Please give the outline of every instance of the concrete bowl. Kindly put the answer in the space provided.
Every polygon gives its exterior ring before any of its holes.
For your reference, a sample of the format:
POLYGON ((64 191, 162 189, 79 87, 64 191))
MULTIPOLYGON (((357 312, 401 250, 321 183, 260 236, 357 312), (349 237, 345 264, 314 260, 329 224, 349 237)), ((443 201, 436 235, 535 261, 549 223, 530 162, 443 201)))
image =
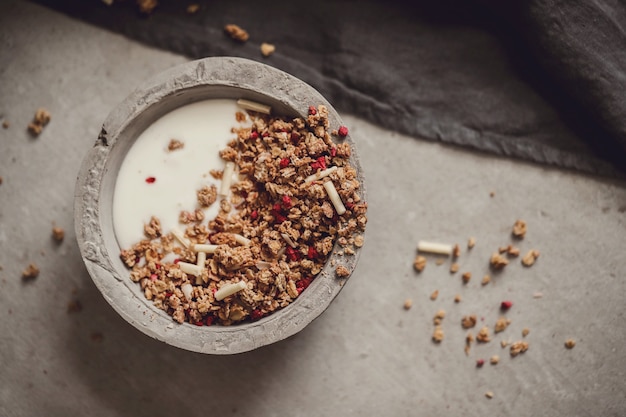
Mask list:
MULTIPOLYGON (((352 274, 360 254, 358 247, 354 256, 337 256, 337 245, 322 271, 307 289, 290 305, 258 321, 230 326, 195 326, 188 323, 178 324, 165 312, 155 307, 145 297, 139 285, 130 280, 129 271, 119 258, 120 248, 114 232, 112 210, 114 189, 119 169, 126 154, 138 136, 157 119, 177 108, 200 100, 223 98, 251 100, 271 105, 273 114, 306 117, 309 106, 323 104, 328 107, 331 126, 343 125, 335 109, 312 87, 291 75, 266 65, 241 58, 215 57, 190 62, 173 68, 148 81, 132 93, 109 114, 93 147, 85 157, 79 172, 75 192, 74 210, 76 234, 81 254, 91 278, 106 300, 125 320, 147 335, 171 345, 195 352, 211 354, 233 354, 248 351, 282 340, 300 331, 323 312, 340 291, 348 278, 338 279, 329 263, 345 265, 352 274)), ((349 135, 346 139, 352 146, 351 163, 357 171, 362 185, 361 195, 365 201, 365 189, 359 159, 352 140, 349 135)))

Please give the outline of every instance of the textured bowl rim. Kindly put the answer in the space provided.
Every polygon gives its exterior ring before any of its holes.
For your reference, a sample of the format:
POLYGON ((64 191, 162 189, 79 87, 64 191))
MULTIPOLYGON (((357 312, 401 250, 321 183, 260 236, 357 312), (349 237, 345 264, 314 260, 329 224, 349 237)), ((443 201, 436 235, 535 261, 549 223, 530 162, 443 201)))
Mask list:
MULTIPOLYGON (((74 217, 77 240, 83 260, 92 279, 106 300, 125 320, 147 335, 171 345, 195 352, 211 354, 233 354, 252 350, 284 339, 297 333, 321 314, 338 294, 349 277, 337 278, 331 263, 345 266, 352 275, 360 255, 360 248, 356 248, 354 256, 339 256, 337 244, 324 268, 308 288, 291 305, 255 322, 230 326, 195 326, 188 323, 178 324, 144 297, 138 285, 129 279, 129 272, 119 258, 119 249, 112 225, 112 194, 119 164, 139 133, 164 114, 188 103, 210 98, 244 98, 267 102, 282 113, 306 117, 309 106, 322 104, 328 107, 331 127, 343 124, 335 109, 310 85, 282 71, 261 63, 241 58, 227 57, 212 57, 189 62, 162 72, 136 89, 109 114, 93 147, 84 158, 77 179, 74 201, 74 217)), ((349 134, 345 139, 352 147, 351 164, 355 169, 362 185, 361 196, 366 200, 364 179, 358 156, 352 140, 349 134)))

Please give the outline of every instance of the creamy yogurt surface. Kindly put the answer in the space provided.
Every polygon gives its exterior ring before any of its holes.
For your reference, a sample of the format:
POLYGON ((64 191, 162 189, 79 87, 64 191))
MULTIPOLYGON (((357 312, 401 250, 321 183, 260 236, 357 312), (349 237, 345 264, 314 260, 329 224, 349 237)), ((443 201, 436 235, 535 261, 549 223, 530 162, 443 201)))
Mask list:
MULTIPOLYGON (((220 181, 214 179, 209 172, 213 169, 223 170, 224 162, 218 154, 236 135, 231 132, 231 127, 239 125, 235 118, 236 111, 241 111, 235 100, 215 99, 197 102, 176 109, 157 120, 142 132, 128 152, 121 166, 116 182, 113 201, 113 224, 118 243, 122 249, 128 248, 145 238, 143 228, 153 215, 161 221, 162 230, 166 233, 175 228, 183 229, 178 221, 181 210, 193 211, 198 208, 196 191, 206 185, 215 184, 219 188, 220 181), (172 138, 183 142, 184 148, 170 151, 168 146, 172 138)), ((217 203, 204 211, 207 220, 215 217, 220 209, 217 203)))

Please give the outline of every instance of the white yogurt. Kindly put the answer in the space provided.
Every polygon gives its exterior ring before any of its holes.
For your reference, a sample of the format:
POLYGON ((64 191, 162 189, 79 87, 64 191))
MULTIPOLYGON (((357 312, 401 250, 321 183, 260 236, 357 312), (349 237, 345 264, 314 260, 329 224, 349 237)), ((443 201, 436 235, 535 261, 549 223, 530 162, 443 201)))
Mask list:
MULTIPOLYGON (((240 110, 235 100, 217 99, 198 102, 181 107, 163 116, 142 132, 127 154, 121 166, 116 182, 113 201, 113 224, 118 243, 122 249, 127 249, 144 238, 143 226, 153 215, 160 219, 163 232, 167 233, 174 228, 184 229, 178 220, 181 210, 193 211, 198 208, 196 191, 206 185, 215 184, 219 191, 219 182, 208 173, 213 169, 223 169, 225 164, 218 153, 231 140, 237 136, 230 129, 237 124, 235 113, 240 110), (185 143, 182 149, 168 151, 168 145, 171 139, 177 139, 185 143), (150 177, 156 178, 152 184, 145 181, 150 177)), ((205 222, 215 217, 219 210, 219 204, 215 203, 205 211, 205 222)))

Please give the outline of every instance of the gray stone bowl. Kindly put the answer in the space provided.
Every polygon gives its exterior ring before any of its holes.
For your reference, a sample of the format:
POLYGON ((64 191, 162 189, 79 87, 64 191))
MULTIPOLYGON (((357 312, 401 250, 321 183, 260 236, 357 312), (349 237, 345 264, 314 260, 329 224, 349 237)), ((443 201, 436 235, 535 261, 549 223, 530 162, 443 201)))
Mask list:
MULTIPOLYGON (((78 243, 86 267, 95 284, 109 304, 128 322, 147 335, 171 345, 196 352, 212 354, 233 354, 248 351, 279 341, 297 333, 322 313, 341 290, 347 278, 338 279, 329 263, 333 258, 336 266, 342 264, 352 273, 358 260, 360 250, 353 256, 337 256, 337 246, 333 251, 324 269, 305 291, 289 306, 255 322, 229 326, 195 326, 187 323, 179 324, 144 297, 139 285, 130 280, 129 271, 119 258, 120 248, 114 232, 112 213, 113 193, 119 169, 126 154, 140 133, 163 115, 181 106, 201 100, 222 98, 247 99, 271 105, 273 114, 306 117, 309 105, 325 104, 328 108, 331 126, 343 125, 335 109, 312 87, 291 75, 266 65, 245 59, 226 57, 213 57, 190 62, 173 68, 148 81, 131 94, 109 114, 93 147, 85 157, 79 172, 75 192, 75 226, 78 243)), ((353 146, 351 161, 358 173, 363 186, 362 196, 365 200, 365 190, 360 163, 352 140, 349 136, 345 139, 353 146)))

